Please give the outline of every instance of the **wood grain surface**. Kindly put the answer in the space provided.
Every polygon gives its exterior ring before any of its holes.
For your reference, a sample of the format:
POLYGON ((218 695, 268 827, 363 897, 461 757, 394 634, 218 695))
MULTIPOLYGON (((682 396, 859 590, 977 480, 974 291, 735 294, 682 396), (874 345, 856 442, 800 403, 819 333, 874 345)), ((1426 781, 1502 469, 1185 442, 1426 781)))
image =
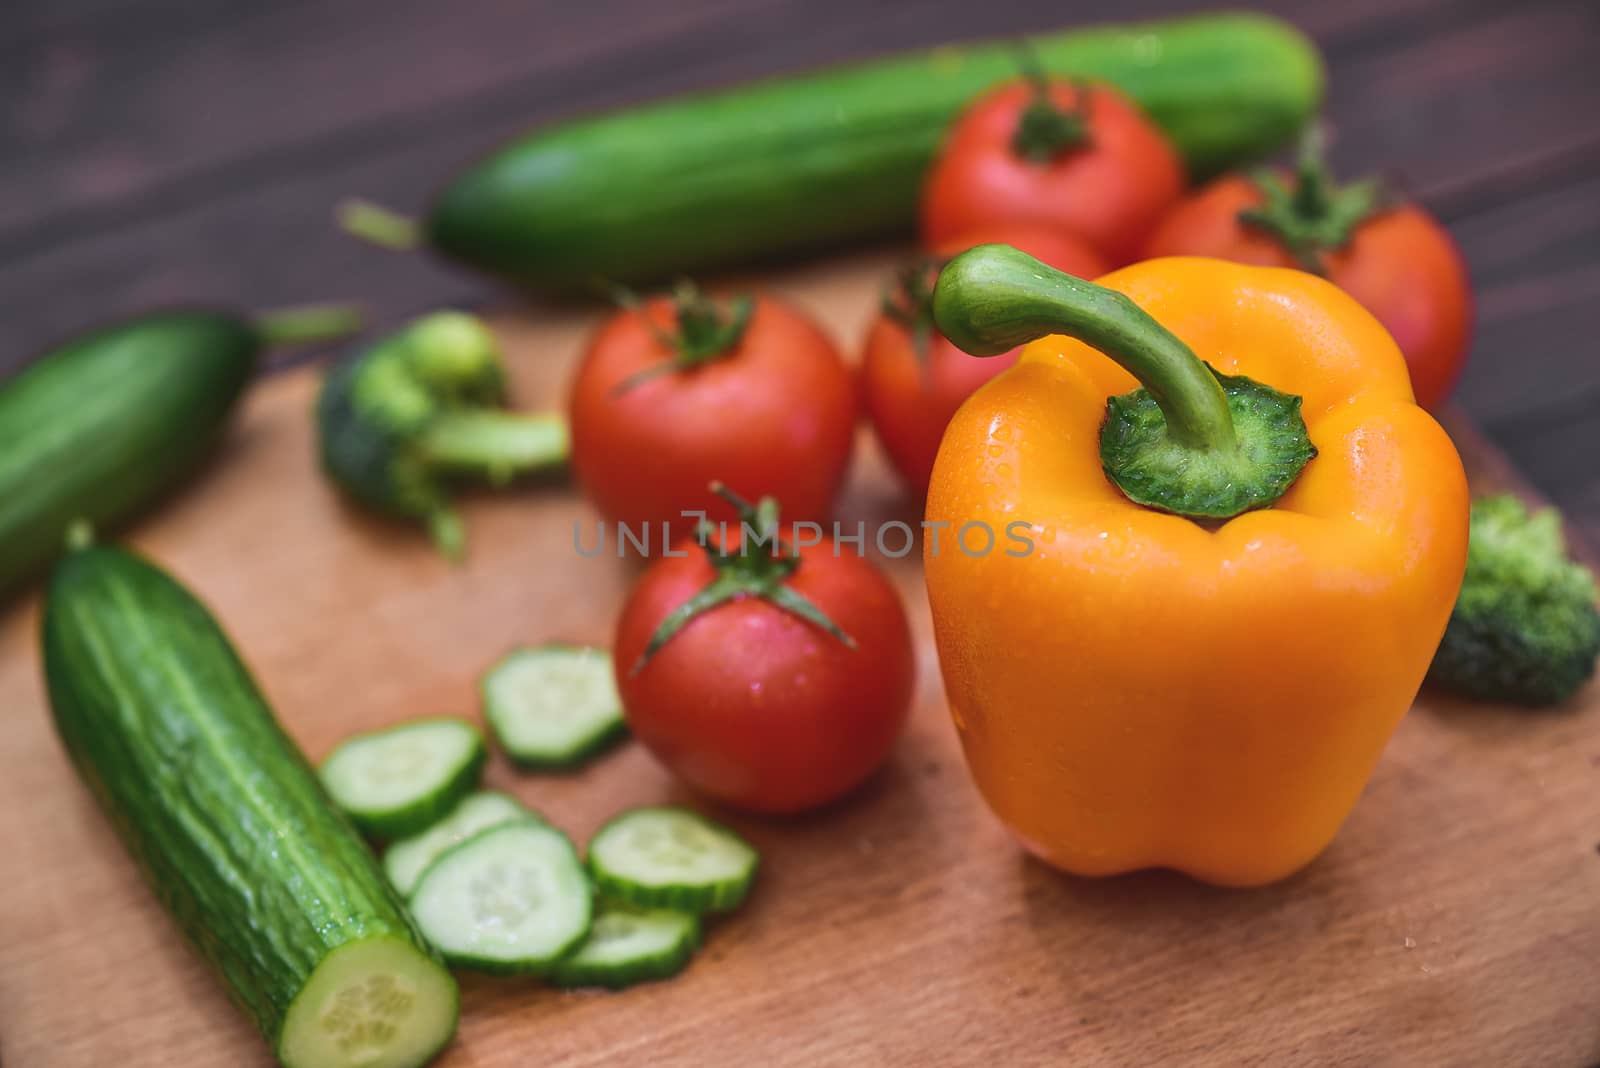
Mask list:
MULTIPOLYGON (((582 5, 563 0, 297 0, 247 5, 223 0, 7 0, 0 36, 0 360, 2 374, 69 330, 153 303, 201 299, 255 307, 323 299, 363 300, 384 323, 444 302, 482 301, 494 288, 425 257, 393 256, 357 245, 330 225, 338 199, 360 193, 415 211, 449 172, 517 130, 580 112, 905 48, 980 36, 1002 37, 1098 20, 1159 17, 1216 7, 1207 0, 909 0, 869 5, 855 0, 627 0, 582 5)), ((1461 243, 1478 289, 1479 331, 1458 398, 1467 411, 1540 487, 1600 543, 1600 361, 1593 356, 1600 325, 1600 91, 1600 5, 1590 0, 1271 0, 1255 5, 1294 20, 1321 46, 1331 71, 1328 104, 1336 165, 1349 176, 1379 170, 1442 217, 1461 243)))
MULTIPOLYGON (((1301 875, 1263 891, 1220 891, 1159 871, 1093 882, 1064 876, 1025 858, 982 806, 967 777, 942 696, 918 566, 884 561, 910 607, 920 656, 917 713, 889 766, 853 797, 822 814, 786 821, 727 817, 761 848, 765 868, 745 910, 712 926, 703 951, 680 978, 616 994, 558 993, 521 981, 467 978, 460 1036, 440 1062, 449 1068, 566 1065, 966 1066, 970 1065, 1587 1066, 1600 1057, 1600 689, 1592 685, 1570 709, 1538 714, 1423 698, 1404 722, 1349 823, 1329 851, 1301 875)), ((218 463, 133 538, 205 597, 235 637, 291 732, 315 759, 350 732, 439 711, 476 715, 475 678, 509 645, 557 637, 605 643, 633 566, 574 552, 573 525, 596 518, 568 487, 544 486, 470 504, 471 560, 452 569, 415 535, 348 512, 316 476, 307 410, 316 380, 306 369, 276 377, 254 392, 218 463)), ((269 1064, 263 1045, 163 914, 65 761, 48 724, 35 651, 36 606, 30 599, 0 617, 0 828, 5 877, 0 899, 0 1061, 8 1068, 143 1068, 269 1064)), ((496 756, 487 775, 581 840, 621 807, 663 800, 690 801, 640 747, 631 743, 575 776, 518 774, 496 756)), ((498 316, 523 407, 555 403, 591 318, 498 316)), ((844 339, 860 337, 889 253, 790 272, 773 285, 820 315, 844 339)), ((866 438, 841 514, 850 521, 913 514, 866 438)), ((1458 418, 1450 422, 1479 489, 1519 484, 1501 457, 1458 418)))

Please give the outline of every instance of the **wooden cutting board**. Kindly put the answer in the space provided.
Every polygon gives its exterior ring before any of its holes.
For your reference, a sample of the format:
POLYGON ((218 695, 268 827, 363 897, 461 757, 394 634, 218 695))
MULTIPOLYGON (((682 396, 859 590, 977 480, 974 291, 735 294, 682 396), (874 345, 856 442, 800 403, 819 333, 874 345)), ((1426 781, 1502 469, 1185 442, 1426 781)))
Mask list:
MULTIPOLYGON (((554 992, 531 982, 466 978, 460 1036, 439 1063, 449 1066, 594 1065, 1499 1065, 1584 1066, 1600 1060, 1600 692, 1592 686, 1566 711, 1533 713, 1422 698, 1397 733, 1360 805, 1331 849, 1303 874, 1264 891, 1218 891, 1163 872, 1092 881, 1062 876, 1024 857, 982 806, 968 779, 944 705, 918 566, 886 561, 913 618, 920 662, 916 716, 888 767, 848 801, 806 819, 758 820, 723 814, 761 848, 765 869, 748 907, 711 928, 704 949, 681 978, 616 994, 554 992)), ((417 535, 359 517, 338 503, 315 472, 308 409, 316 376, 306 369, 268 380, 252 395, 220 461, 132 539, 203 595, 234 635, 291 732, 316 759, 349 733, 428 713, 478 714, 474 680, 509 645, 557 637, 605 643, 634 570, 627 562, 576 554, 572 527, 597 518, 569 487, 536 487, 468 507, 472 553, 465 567, 450 568, 417 535)), ((66 762, 49 727, 39 676, 32 600, 0 612, 0 1061, 8 1068, 268 1065, 264 1046, 162 913, 66 762)), ((487 775, 582 841, 611 813, 642 802, 691 801, 638 745, 628 745, 575 776, 519 774, 497 757, 487 775)), ((523 407, 556 404, 592 315, 518 312, 497 316, 523 407)), ((882 252, 764 280, 814 311, 853 347, 893 258, 882 252)), ((866 436, 842 513, 848 520, 914 515, 866 436)), ((1479 491, 1521 484, 1484 440, 1457 418, 1450 422, 1479 491)))

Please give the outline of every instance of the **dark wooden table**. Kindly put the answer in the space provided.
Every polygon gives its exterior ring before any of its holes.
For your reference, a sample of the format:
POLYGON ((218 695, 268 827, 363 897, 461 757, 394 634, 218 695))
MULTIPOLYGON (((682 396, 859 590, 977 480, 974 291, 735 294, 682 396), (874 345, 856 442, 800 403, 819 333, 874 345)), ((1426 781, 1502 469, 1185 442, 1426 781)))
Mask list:
MULTIPOLYGON (((570 113, 913 45, 1200 8, 1172 0, 947 0, 873 5, 854 0, 629 0, 607 3, 495 0, 283 0, 255 5, 218 0, 8 0, 0 36, 0 372, 14 368, 45 343, 88 322, 155 302, 206 298, 259 307, 330 298, 362 300, 386 323, 440 302, 480 302, 495 295, 483 282, 421 258, 386 255, 343 238, 329 223, 333 203, 358 192, 409 210, 450 168, 520 127, 570 113)), ((1598 542, 1600 535, 1600 121, 1600 4, 1587 0, 1286 0, 1272 5, 1318 39, 1330 64, 1336 162, 1347 172, 1380 168, 1445 218, 1465 249, 1479 290, 1479 326, 1471 365, 1458 398, 1530 477, 1598 542)))

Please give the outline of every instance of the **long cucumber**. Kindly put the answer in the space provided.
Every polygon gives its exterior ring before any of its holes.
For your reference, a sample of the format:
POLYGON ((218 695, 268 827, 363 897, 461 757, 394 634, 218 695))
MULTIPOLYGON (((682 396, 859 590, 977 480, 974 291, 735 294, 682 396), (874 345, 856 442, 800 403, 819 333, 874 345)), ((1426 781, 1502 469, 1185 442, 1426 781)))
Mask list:
MULTIPOLYGON (((997 82, 1016 77, 1024 61, 1019 41, 936 48, 563 122, 515 139, 445 184, 418 229, 369 205, 352 205, 345 226, 380 243, 403 245, 421 239, 451 258, 524 285, 570 289, 606 282, 640 282, 818 247, 849 239, 910 229, 924 172, 948 123, 971 98, 997 82)), ((1196 180, 1265 153, 1292 137, 1320 105, 1323 82, 1321 59, 1310 41, 1287 23, 1265 15, 1230 13, 1134 24, 1100 26, 1037 36, 1026 42, 1031 53, 1048 72, 1107 80, 1129 94, 1172 137, 1196 180)))
POLYGON ((57 567, 48 589, 42 628, 45 675, 57 731, 71 759, 161 901, 257 1025, 286 1068, 411 1068, 426 1063, 452 1037, 459 1007, 456 984, 429 947, 362 840, 324 794, 314 771, 281 728, 223 631, 200 602, 159 569, 119 549, 90 547, 71 552, 57 567))

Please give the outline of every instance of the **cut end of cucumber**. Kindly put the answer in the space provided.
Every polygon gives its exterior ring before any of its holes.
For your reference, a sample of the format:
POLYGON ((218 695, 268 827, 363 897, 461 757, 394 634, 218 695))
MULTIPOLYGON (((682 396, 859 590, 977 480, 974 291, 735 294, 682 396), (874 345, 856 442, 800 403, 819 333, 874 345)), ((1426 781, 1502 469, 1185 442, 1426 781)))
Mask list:
POLYGON ((400 939, 381 937, 354 942, 333 951, 316 969, 287 1010, 276 1053, 286 1068, 419 1068, 429 1062, 448 1042, 456 1029, 459 995, 455 982, 443 966, 400 939))
POLYGON ((333 799, 368 834, 391 839, 421 832, 448 812, 475 785, 487 754, 480 733, 466 721, 443 718, 413 722, 352 738, 337 748, 323 763, 320 776, 333 799))
POLYGON ((561 832, 537 822, 521 821, 487 829, 441 855, 424 873, 411 898, 412 913, 426 937, 452 964, 493 973, 541 974, 587 935, 592 917, 592 890, 571 844, 561 832))
POLYGON ((488 828, 519 819, 540 820, 537 815, 506 794, 490 791, 468 795, 443 818, 421 833, 393 843, 384 854, 384 868, 391 882, 402 895, 409 896, 429 865, 449 849, 488 828))
POLYGON ((555 644, 513 651, 488 672, 483 682, 486 717, 498 741, 512 759, 526 767, 565 768, 581 763, 622 737, 626 729, 610 653, 602 648, 555 644))
POLYGON ((677 909, 694 913, 731 910, 741 904, 753 880, 759 857, 754 849, 735 833, 686 809, 667 807, 633 809, 613 819, 596 834, 589 847, 588 862, 598 888, 606 894, 641 907, 677 909))

